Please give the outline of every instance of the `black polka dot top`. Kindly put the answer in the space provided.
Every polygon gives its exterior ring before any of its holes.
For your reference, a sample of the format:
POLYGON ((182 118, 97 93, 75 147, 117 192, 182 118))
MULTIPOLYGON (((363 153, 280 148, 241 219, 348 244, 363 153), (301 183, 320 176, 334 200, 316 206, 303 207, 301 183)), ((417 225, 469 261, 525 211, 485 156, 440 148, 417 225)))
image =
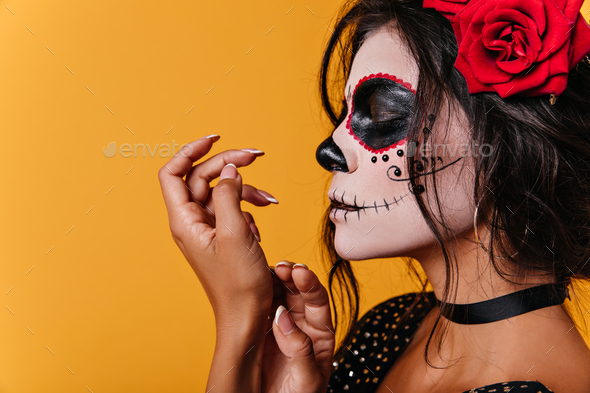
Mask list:
MULTIPOLYGON (((352 392, 357 393, 371 393, 375 392, 380 382, 408 343, 422 320, 435 304, 435 297, 433 292, 428 292, 426 296, 416 293, 412 293, 392 298, 378 305, 370 310, 360 319, 348 351, 333 362, 331 374, 328 386, 328 393, 352 392), (411 314, 401 319, 406 309, 412 304, 416 297, 420 297, 418 302, 411 314)), ((518 393, 545 393, 553 392, 538 381, 509 381, 474 388, 462 393, 501 393, 505 392, 518 393)))

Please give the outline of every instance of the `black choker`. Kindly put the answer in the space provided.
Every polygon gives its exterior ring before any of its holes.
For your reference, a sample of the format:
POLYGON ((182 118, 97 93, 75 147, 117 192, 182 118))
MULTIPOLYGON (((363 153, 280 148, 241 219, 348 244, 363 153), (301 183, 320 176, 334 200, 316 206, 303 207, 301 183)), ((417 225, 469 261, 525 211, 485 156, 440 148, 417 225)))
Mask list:
POLYGON ((480 324, 498 321, 539 309, 555 305, 562 304, 569 295, 567 290, 567 286, 555 286, 555 284, 547 284, 539 286, 533 287, 495 298, 480 302, 468 304, 460 304, 444 303, 437 299, 436 301, 439 306, 445 305, 449 306, 442 314, 445 318, 453 322, 461 324, 480 324), (559 296, 555 297, 554 288, 558 289, 559 296))

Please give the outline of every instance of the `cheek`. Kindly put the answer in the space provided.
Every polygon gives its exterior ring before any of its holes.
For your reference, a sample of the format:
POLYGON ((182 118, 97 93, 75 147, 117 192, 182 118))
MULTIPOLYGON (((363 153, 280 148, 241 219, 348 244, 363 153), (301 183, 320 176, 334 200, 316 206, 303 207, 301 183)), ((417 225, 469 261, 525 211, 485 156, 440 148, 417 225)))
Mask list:
MULTIPOLYGON (((475 208, 473 201, 473 196, 474 182, 470 170, 464 167, 461 171, 462 164, 455 164, 436 174, 441 176, 437 181, 437 189, 441 207, 441 212, 447 224, 454 233, 462 233, 473 227, 473 219, 475 208)), ((429 189, 427 197, 430 205, 434 205, 434 191, 429 189)))
POLYGON ((406 154, 406 149, 408 145, 404 139, 394 147, 382 153, 374 153, 364 150, 360 152, 358 156, 360 161, 356 175, 356 182, 360 185, 362 185, 363 195, 367 195, 374 196, 376 200, 381 202, 380 205, 397 205, 401 199, 409 195, 409 186, 406 154))
MULTIPOLYGON (((411 256, 421 248, 436 245, 436 240, 421 212, 411 189, 406 167, 409 144, 404 145, 381 154, 374 154, 364 150, 358 155, 360 161, 358 169, 351 175, 342 174, 343 178, 347 177, 347 196, 354 192, 362 198, 357 201, 359 206, 375 207, 359 213, 350 214, 347 221, 339 220, 336 228, 335 247, 339 255, 348 260, 358 260, 399 256, 411 256)), ((426 193, 423 185, 418 184, 417 194, 421 194, 432 211, 437 211, 432 184, 432 175, 426 174, 432 171, 436 171, 437 187, 438 195, 444 216, 451 230, 456 233, 462 233, 472 228, 474 210, 471 198, 472 181, 466 176, 468 170, 462 168, 462 161, 456 161, 459 157, 426 157, 425 161, 416 160, 415 171, 426 173, 420 177, 420 182, 427 184, 426 193)))

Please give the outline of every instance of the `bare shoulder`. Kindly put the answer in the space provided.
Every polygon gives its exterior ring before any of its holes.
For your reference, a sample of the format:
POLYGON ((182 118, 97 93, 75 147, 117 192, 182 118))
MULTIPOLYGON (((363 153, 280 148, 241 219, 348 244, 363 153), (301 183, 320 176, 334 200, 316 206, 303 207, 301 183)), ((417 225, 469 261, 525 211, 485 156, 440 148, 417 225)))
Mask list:
POLYGON ((554 392, 559 393, 581 392, 590 393, 590 349, 577 329, 573 328, 569 333, 565 334, 561 340, 555 340, 555 344, 550 347, 544 355, 541 355, 535 371, 536 378, 548 388, 554 392))

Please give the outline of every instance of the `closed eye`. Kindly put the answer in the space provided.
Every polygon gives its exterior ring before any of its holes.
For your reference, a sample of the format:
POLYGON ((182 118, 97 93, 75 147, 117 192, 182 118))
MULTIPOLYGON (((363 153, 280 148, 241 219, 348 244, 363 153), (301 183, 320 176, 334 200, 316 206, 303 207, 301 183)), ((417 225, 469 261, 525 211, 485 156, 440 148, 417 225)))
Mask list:
POLYGON ((372 120, 373 123, 382 123, 389 122, 394 120, 398 120, 404 118, 404 116, 401 116, 399 113, 395 112, 391 112, 379 111, 373 112, 373 110, 371 110, 372 120))
POLYGON ((396 109, 392 108, 391 101, 379 94, 373 93, 369 99, 370 110, 371 114, 371 118, 373 123, 383 123, 404 118, 404 115, 400 114, 396 109))

